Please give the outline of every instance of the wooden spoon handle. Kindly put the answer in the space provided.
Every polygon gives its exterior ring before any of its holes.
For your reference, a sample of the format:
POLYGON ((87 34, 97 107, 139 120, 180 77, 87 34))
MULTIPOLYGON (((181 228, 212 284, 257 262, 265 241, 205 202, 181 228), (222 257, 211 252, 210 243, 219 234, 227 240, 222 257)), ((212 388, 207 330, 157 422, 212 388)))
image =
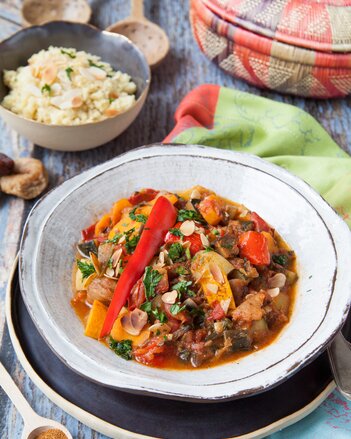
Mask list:
POLYGON ((144 0, 132 0, 131 3, 131 17, 138 19, 144 19, 144 8, 143 6, 144 0))
POLYGON ((0 362, 0 384, 3 389, 7 394, 14 404, 21 415, 26 424, 31 418, 33 419, 37 417, 37 414, 33 410, 16 385, 7 371, 4 366, 0 362))

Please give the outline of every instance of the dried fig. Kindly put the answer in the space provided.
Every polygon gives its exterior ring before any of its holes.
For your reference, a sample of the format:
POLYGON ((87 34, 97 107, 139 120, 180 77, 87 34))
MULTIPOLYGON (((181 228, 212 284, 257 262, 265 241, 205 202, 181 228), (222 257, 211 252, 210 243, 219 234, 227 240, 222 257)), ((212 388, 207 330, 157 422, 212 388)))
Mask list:
POLYGON ((1 176, 0 179, 0 188, 3 192, 26 199, 31 199, 36 197, 42 193, 48 184, 48 175, 46 170, 41 161, 33 158, 21 158, 14 161, 13 175, 1 176))
POLYGON ((6 155, 2 153, 0 153, 0 177, 3 176, 11 174, 13 171, 14 166, 14 162, 11 158, 6 155))

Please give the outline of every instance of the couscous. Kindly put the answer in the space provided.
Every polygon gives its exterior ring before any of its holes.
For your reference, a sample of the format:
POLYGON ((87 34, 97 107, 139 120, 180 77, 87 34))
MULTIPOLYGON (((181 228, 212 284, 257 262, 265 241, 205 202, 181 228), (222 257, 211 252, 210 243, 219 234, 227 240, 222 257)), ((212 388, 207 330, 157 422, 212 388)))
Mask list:
POLYGON ((29 58, 27 66, 20 67, 16 70, 4 70, 4 83, 10 90, 9 94, 2 100, 2 105, 9 110, 23 117, 46 124, 67 125, 76 125, 100 121, 107 118, 115 116, 131 108, 135 102, 136 85, 128 74, 113 70, 110 64, 104 62, 97 56, 71 48, 54 47, 50 46, 47 50, 42 50, 29 58))

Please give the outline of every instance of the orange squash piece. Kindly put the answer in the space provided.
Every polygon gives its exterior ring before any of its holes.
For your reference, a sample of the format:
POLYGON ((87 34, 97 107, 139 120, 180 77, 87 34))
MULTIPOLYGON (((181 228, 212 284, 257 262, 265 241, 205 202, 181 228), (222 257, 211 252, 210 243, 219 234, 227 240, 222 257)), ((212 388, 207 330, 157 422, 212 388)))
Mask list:
POLYGON ((278 251, 278 247, 276 242, 271 234, 271 233, 263 231, 264 232, 261 232, 266 238, 268 245, 269 252, 272 254, 278 251))
POLYGON ((210 225, 215 226, 220 222, 222 218, 221 211, 221 206, 220 201, 216 195, 207 195, 198 205, 198 209, 203 217, 210 225))
POLYGON ((140 335, 134 336, 130 334, 124 330, 121 323, 121 319, 128 311, 124 306, 120 312, 120 313, 113 326, 110 335, 114 340, 119 341, 128 339, 133 342, 133 346, 137 346, 141 344, 148 339, 150 335, 150 331, 146 328, 141 331, 140 335))
POLYGON ((115 225, 121 219, 122 215, 122 213, 125 208, 132 207, 132 204, 126 198, 122 198, 115 203, 112 209, 111 216, 112 221, 112 225, 115 225))
POLYGON ((107 312, 107 307, 97 300, 94 300, 93 305, 89 313, 87 322, 85 330, 85 335, 98 340, 102 329, 103 324, 105 320, 107 312))
POLYGON ((105 229, 111 225, 111 216, 108 214, 106 214, 102 216, 102 218, 96 223, 95 230, 95 236, 98 236, 105 231, 105 229))

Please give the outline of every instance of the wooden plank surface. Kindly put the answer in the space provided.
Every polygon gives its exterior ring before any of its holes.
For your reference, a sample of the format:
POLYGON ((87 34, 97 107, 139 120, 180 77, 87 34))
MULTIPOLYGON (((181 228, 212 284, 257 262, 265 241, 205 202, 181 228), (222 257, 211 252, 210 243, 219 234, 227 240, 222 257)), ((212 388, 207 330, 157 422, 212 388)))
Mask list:
MULTIPOLYGON (((145 14, 166 29, 171 41, 171 51, 166 61, 154 72, 149 96, 144 108, 135 123, 117 139, 104 146, 91 151, 76 153, 64 153, 48 151, 32 144, 10 131, 0 119, 0 150, 14 157, 25 156, 33 156, 42 159, 50 173, 50 187, 80 172, 115 156, 134 147, 162 140, 173 126, 173 114, 181 98, 195 86, 205 83, 216 83, 296 105, 313 115, 345 150, 351 152, 351 98, 325 101, 307 100, 260 90, 225 74, 203 56, 192 37, 188 19, 188 0, 145 0, 145 14)), ((40 415, 50 417, 65 423, 75 438, 103 438, 103 436, 85 427, 54 405, 32 384, 17 361, 10 342, 4 319, 4 303, 6 280, 17 250, 22 226, 26 216, 33 203, 0 195, 0 358, 12 375, 31 405, 40 415)), ((93 10, 92 23, 100 28, 105 28, 110 24, 128 15, 129 9, 128 2, 124 0, 90 0, 93 10)), ((0 438, 21 438, 22 420, 0 389, 0 438)), ((0 0, 0 39, 5 38, 20 28, 20 0, 0 0)))

